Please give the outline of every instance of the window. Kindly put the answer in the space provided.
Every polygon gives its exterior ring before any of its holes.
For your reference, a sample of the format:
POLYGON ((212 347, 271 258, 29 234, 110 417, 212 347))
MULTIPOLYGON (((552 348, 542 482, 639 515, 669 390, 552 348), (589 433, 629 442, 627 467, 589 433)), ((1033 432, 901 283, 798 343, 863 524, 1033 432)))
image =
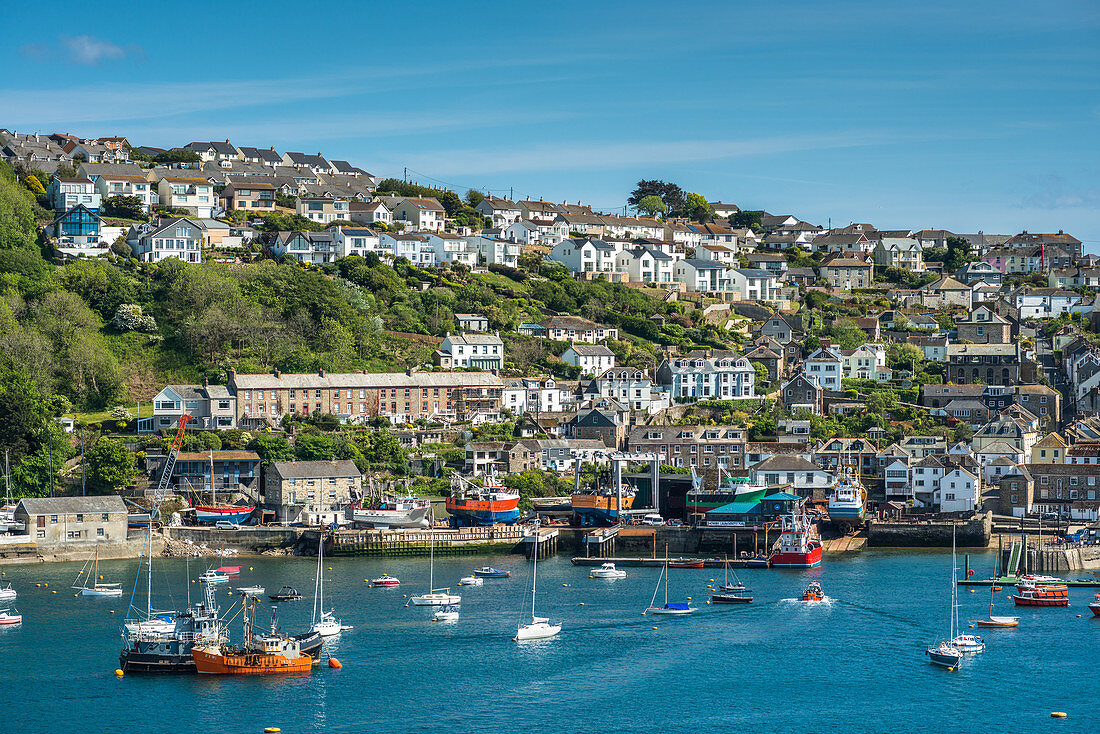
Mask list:
POLYGON ((102 537, 106 534, 105 533, 104 528, 100 527, 101 528, 97 528, 97 536, 102 537))
POLYGON ((41 529, 38 529, 36 533, 36 538, 41 539, 45 537, 45 531, 41 529))
POLYGON ((52 515, 51 514, 50 519, 51 524, 56 524, 58 521, 58 516, 56 515, 52 515))

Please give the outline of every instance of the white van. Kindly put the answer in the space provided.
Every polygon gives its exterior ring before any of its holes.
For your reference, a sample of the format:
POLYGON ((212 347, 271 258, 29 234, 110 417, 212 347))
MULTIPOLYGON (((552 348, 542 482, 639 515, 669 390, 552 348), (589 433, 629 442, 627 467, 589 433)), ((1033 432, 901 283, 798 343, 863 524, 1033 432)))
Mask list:
POLYGON ((665 523, 661 515, 655 513, 651 513, 643 516, 641 524, 647 526, 663 526, 665 523))

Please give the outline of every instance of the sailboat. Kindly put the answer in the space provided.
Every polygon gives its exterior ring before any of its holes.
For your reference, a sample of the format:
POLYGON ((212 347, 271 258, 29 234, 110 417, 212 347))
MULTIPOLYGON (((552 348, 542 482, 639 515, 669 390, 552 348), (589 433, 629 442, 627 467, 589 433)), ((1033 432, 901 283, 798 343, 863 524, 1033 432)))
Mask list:
POLYGON ((434 584, 434 527, 430 527, 429 531, 430 539, 430 567, 429 593, 411 597, 408 603, 417 606, 432 606, 459 605, 462 597, 449 593, 449 587, 438 589, 431 588, 434 584))
POLYGON ((318 563, 317 576, 315 582, 315 592, 312 618, 313 622, 311 630, 324 637, 333 636, 340 633, 344 629, 351 629, 350 625, 346 627, 335 617, 332 610, 324 611, 324 603, 323 558, 324 532, 319 535, 318 544, 318 563), (318 608, 320 611, 320 620, 317 619, 318 608))
POLYGON ((999 557, 995 562, 993 579, 991 583, 991 590, 989 611, 986 619, 970 620, 969 623, 980 628, 1014 628, 1019 626, 1019 617, 1011 616, 994 616, 993 611, 994 607, 995 593, 1000 588, 997 586, 999 557))
POLYGON ((927 648, 926 652, 932 664, 954 670, 957 666, 962 657, 962 652, 953 644, 956 637, 957 621, 957 591, 955 561, 955 544, 954 540, 955 530, 953 525, 953 545, 951 591, 951 608, 949 616, 949 639, 941 642, 932 647, 927 648))
POLYGON ((735 580, 735 584, 730 584, 728 578, 729 571, 728 556, 724 563, 725 572, 723 584, 718 588, 722 591, 727 593, 714 593, 710 595, 712 603, 727 604, 737 604, 752 603, 753 597, 747 592, 749 591, 740 581, 734 571, 735 580))
POLYGON ((650 606, 643 612, 643 615, 648 613, 668 615, 684 615, 694 613, 697 609, 690 606, 689 602, 669 602, 667 585, 669 561, 668 556, 668 545, 666 542, 666 557, 665 562, 662 566, 662 570, 658 580, 650 606), (662 579, 664 582, 664 605, 661 607, 654 606, 657 594, 661 587, 662 579))
POLYGON ((531 622, 527 624, 519 624, 515 640, 519 641, 555 637, 562 629, 562 624, 550 624, 549 618, 536 616, 535 611, 536 582, 537 578, 538 536, 539 523, 537 518, 534 525, 534 531, 536 538, 533 550, 532 584, 531 595, 531 622))
POLYGON ((90 573, 86 574, 88 562, 82 568, 77 577, 72 588, 80 591, 83 596, 119 597, 123 594, 121 583, 100 583, 100 577, 98 573, 98 543, 95 550, 94 562, 90 573), (83 576, 83 583, 80 582, 83 576))

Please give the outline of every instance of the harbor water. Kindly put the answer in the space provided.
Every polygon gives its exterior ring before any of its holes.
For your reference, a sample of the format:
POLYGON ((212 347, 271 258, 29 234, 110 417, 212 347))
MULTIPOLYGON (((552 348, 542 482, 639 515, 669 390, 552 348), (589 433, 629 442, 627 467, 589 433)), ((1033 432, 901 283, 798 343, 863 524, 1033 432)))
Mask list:
MULTIPOLYGON (((216 732, 359 732, 638 732, 751 730, 798 732, 1020 731, 1094 732, 1100 730, 1094 669, 1100 657, 1100 621, 1086 609, 1093 590, 1072 589, 1069 609, 1013 609, 1008 587, 998 593, 996 613, 1021 616, 1019 629, 972 630, 987 639, 987 649, 952 672, 929 665, 923 651, 948 633, 950 553, 869 550, 851 557, 827 557, 824 566, 810 570, 743 570, 738 574, 756 599, 751 605, 706 605, 708 582, 722 583, 722 570, 670 570, 669 600, 691 597, 700 610, 690 617, 644 617, 661 569, 629 567, 627 579, 593 579, 563 556, 539 562, 538 614, 565 625, 556 639, 519 643, 512 639, 529 603, 530 564, 518 555, 436 559, 435 586, 451 585, 483 564, 509 570, 512 577, 461 589, 461 619, 433 624, 430 608, 405 606, 407 598, 428 588, 428 559, 326 559, 326 602, 351 629, 327 643, 327 652, 344 666, 338 670, 318 664, 311 675, 258 678, 114 675, 137 562, 100 562, 105 581, 125 581, 127 593, 122 599, 75 597, 71 585, 80 564, 5 566, 3 581, 15 584, 23 625, 0 629, 0 675, 6 694, 3 731, 216 732), (809 580, 820 581, 829 600, 818 604, 796 601, 809 580), (363 581, 386 572, 402 580, 399 588, 371 588, 363 581), (1067 719, 1051 719, 1051 711, 1067 712, 1067 719)), ((227 560, 243 572, 231 585, 296 586, 307 598, 278 606, 285 631, 304 632, 310 621, 316 562, 308 558, 245 558, 227 560)), ((183 607, 188 587, 196 600, 200 585, 187 583, 184 560, 157 560, 154 575, 154 608, 183 607)), ((962 626, 988 612, 989 589, 959 591, 962 626)), ((991 572, 993 555, 969 556, 980 577, 991 572)), ((192 558, 190 578, 217 563, 192 558)), ((236 598, 222 586, 218 596, 224 611, 236 598)), ((234 642, 241 638, 239 614, 229 626, 234 642)), ((145 605, 143 578, 136 604, 145 605)))

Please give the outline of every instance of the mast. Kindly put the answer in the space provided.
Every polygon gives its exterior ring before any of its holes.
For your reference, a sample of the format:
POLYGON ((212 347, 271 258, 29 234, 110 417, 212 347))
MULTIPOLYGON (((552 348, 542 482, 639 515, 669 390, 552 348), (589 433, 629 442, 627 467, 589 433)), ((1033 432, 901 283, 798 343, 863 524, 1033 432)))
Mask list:
POLYGON ((211 504, 216 507, 217 505, 213 464, 212 449, 209 449, 209 462, 211 485, 211 504))
POLYGON ((952 560, 952 568, 951 566, 952 577, 951 596, 952 606, 950 618, 950 639, 954 640, 956 634, 958 606, 957 601, 956 536, 956 527, 953 521, 952 527, 953 531, 952 560))
POLYGON ((430 573, 429 594, 434 590, 434 526, 430 526, 429 532, 430 538, 430 573))
MULTIPOLYGON (((151 516, 147 531, 147 550, 148 554, 147 573, 147 620, 151 618, 151 587, 152 565, 151 534, 152 526, 151 516)), ((188 593, 189 596, 189 588, 188 593)))
POLYGON ((539 547, 539 526, 538 517, 536 516, 534 528, 535 538, 534 537, 533 560, 532 589, 531 605, 532 623, 535 624, 535 600, 537 576, 537 559, 539 547))
POLYGON ((667 608, 668 603, 668 599, 667 586, 668 577, 669 549, 667 541, 666 543, 666 557, 664 579, 664 585, 665 607, 667 608))
MULTIPOLYGON (((315 580, 315 591, 312 618, 312 623, 315 624, 317 620, 316 616, 319 598, 323 593, 322 572, 322 560, 323 538, 319 534, 318 547, 318 561, 317 576, 315 580)), ((322 614, 323 616, 323 598, 321 601, 322 614)))

